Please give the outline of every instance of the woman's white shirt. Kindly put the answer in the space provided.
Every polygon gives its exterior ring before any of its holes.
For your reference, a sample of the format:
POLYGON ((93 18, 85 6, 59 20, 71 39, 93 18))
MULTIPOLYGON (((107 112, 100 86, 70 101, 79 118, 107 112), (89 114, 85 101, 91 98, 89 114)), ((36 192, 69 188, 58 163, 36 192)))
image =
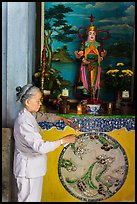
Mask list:
POLYGON ((33 114, 32 114, 25 108, 23 108, 18 114, 18 116, 14 124, 14 138, 15 142, 14 159, 14 166, 13 170, 15 177, 20 177, 33 178, 45 175, 47 166, 46 163, 47 158, 46 153, 50 152, 56 149, 54 140, 53 142, 45 142, 42 138, 41 134, 40 133, 40 128, 33 114))

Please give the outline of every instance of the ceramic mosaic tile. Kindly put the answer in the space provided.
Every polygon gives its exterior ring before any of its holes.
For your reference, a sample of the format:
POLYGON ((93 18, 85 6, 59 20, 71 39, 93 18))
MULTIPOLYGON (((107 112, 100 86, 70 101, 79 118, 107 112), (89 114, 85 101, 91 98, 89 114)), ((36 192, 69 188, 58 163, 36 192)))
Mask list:
POLYGON ((89 202, 96 201, 104 200, 114 195, 121 187, 124 183, 128 172, 128 161, 127 156, 124 150, 120 144, 116 140, 109 136, 103 133, 96 134, 92 133, 85 133, 80 135, 79 135, 76 143, 64 147, 60 155, 58 166, 59 177, 62 184, 67 191, 73 196, 80 200, 89 202))
MULTIPOLYGON (((83 118, 79 117, 71 117, 72 121, 75 123, 79 124, 80 126, 79 130, 82 132, 87 132, 95 130, 96 131, 103 132, 107 132, 111 131, 115 129, 120 129, 124 127, 128 130, 126 131, 135 130, 135 118, 124 118, 122 117, 118 118, 114 118, 96 117, 92 118, 84 117, 83 118)), ((52 128, 53 126, 53 125, 59 130, 63 130, 66 126, 66 125, 63 121, 59 121, 52 123, 44 121, 38 123, 42 129, 47 129, 47 130, 52 128)))

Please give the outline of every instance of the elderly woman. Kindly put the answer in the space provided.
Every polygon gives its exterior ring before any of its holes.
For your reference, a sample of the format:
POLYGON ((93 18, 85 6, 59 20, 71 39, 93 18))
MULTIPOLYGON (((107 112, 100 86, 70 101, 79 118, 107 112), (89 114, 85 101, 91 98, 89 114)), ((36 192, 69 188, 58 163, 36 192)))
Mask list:
MULTIPOLYGON (((66 136, 61 139, 54 141, 50 142, 46 141, 46 143, 41 137, 38 124, 36 120, 37 113, 41 105, 41 100, 42 94, 39 88, 36 87, 31 84, 29 84, 22 87, 17 87, 17 100, 20 100, 23 106, 22 110, 19 112, 14 125, 14 137, 15 141, 14 162, 14 174, 16 179, 18 190, 18 202, 40 202, 41 198, 43 178, 46 172, 46 163, 47 153, 53 151, 61 145, 67 143, 74 143, 76 139, 75 135, 71 135, 66 136)), ((55 114, 46 113, 42 116, 48 121, 62 120, 68 124, 73 122, 69 119, 55 115, 55 114)))

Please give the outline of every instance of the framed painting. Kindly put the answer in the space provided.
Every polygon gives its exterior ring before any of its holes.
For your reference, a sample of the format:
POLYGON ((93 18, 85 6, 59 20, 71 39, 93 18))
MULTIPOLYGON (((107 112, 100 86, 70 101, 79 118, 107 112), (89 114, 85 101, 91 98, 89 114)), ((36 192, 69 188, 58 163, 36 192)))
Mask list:
MULTIPOLYGON (((43 2, 42 17, 42 44, 44 44, 46 48, 46 52, 47 66, 48 69, 53 68, 67 83, 60 88, 68 88, 69 90, 69 97, 71 100, 75 100, 79 99, 75 92, 75 86, 78 80, 80 73, 80 60, 76 59, 75 51, 79 49, 82 43, 82 39, 86 41, 86 35, 82 30, 87 29, 91 22, 91 16, 93 16, 94 20, 93 22, 95 27, 100 31, 105 31, 109 34, 108 38, 105 37, 103 32, 99 32, 96 37, 98 42, 101 42, 102 49, 107 51, 107 54, 104 59, 101 63, 101 74, 99 91, 98 96, 101 100, 107 101, 111 101, 115 100, 115 96, 112 90, 107 87, 104 82, 106 73, 109 67, 115 68, 117 63, 122 63, 126 65, 126 67, 134 72, 135 60, 135 50, 134 46, 135 42, 135 2, 43 2)), ((133 76, 132 83, 130 89, 133 96, 133 90, 134 78, 133 76)), ((60 90, 57 94, 61 93, 61 89, 60 90)), ((58 97, 56 95, 52 97, 58 97)))

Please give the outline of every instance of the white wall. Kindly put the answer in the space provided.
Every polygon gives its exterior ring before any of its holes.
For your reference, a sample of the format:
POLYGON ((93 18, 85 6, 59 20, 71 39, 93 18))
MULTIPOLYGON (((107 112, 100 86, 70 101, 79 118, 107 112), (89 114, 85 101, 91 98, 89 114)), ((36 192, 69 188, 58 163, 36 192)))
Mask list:
POLYGON ((20 108, 20 102, 16 102, 16 86, 22 86, 28 83, 31 83, 32 79, 32 74, 35 69, 35 30, 36 24, 35 26, 36 18, 36 2, 2 2, 2 127, 12 127, 18 111, 20 108))

